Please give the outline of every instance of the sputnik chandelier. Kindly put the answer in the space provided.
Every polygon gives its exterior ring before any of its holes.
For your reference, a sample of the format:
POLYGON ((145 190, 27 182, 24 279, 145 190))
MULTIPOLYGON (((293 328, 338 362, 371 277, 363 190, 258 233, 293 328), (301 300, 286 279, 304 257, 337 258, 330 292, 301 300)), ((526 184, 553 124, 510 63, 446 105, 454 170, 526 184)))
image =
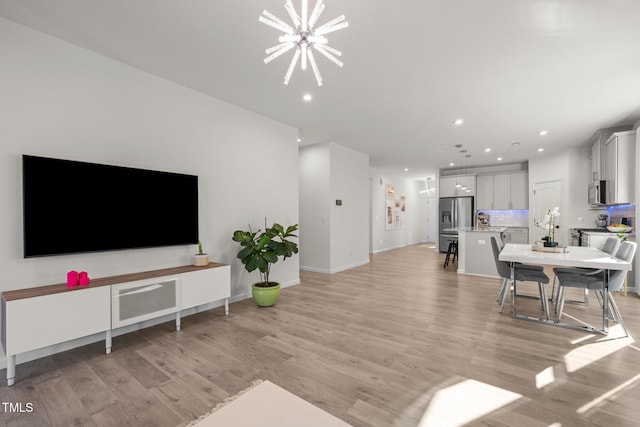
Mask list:
POLYGON ((301 12, 298 16, 291 0, 285 0, 285 8, 293 22, 293 27, 264 9, 259 21, 284 33, 279 39, 279 44, 269 48, 265 51, 268 56, 264 59, 265 65, 294 48, 296 49, 284 78, 284 85, 288 84, 299 59, 301 58, 301 69, 306 70, 308 61, 314 73, 318 85, 322 86, 322 79, 312 49, 323 55, 340 67, 344 65, 337 57, 342 56, 341 52, 327 45, 328 41, 324 35, 348 27, 344 14, 314 29, 313 28, 325 7, 322 0, 317 1, 310 15, 308 15, 308 0, 301 0, 301 12))

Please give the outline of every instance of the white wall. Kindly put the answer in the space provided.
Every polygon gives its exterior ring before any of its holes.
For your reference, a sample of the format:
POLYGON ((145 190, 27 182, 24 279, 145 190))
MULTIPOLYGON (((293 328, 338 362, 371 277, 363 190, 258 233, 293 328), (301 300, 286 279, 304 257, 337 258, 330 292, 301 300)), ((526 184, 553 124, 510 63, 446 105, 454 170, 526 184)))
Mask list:
POLYGON ((369 262, 369 183, 369 156, 334 143, 321 143, 300 148, 300 222, 301 226, 300 243, 301 248, 300 269, 331 274, 369 262), (342 200, 342 206, 336 206, 336 200, 342 200))
POLYGON ((427 213, 425 201, 420 199, 419 191, 425 188, 416 180, 397 175, 387 174, 371 168, 372 201, 371 199, 372 219, 371 226, 373 253, 406 246, 412 244, 422 242, 426 240, 424 223, 427 213), (385 223, 385 184, 393 184, 397 194, 404 194, 406 198, 406 225, 402 228, 386 230, 385 223))
MULTIPOLYGON (((295 129, 78 47, 0 18, 0 115, 2 122, 0 129, 0 225, 2 229, 0 249, 0 291, 65 282, 67 270, 86 270, 93 278, 189 263, 196 248, 186 246, 28 259, 22 259, 21 154, 29 154, 169 171, 199 175, 200 189, 200 237, 212 260, 232 264, 232 296, 244 296, 250 292, 250 284, 258 275, 247 276, 235 255, 239 246, 230 239, 234 230, 247 227, 248 222, 260 228, 266 215, 269 220, 289 224, 298 222, 298 154, 295 129)), ((299 283, 298 256, 275 265, 272 276, 285 284, 299 283)))
POLYGON ((368 263, 369 257, 369 156, 337 144, 331 142, 331 164, 330 168, 331 182, 331 195, 329 201, 331 213, 331 229, 330 233, 331 245, 330 256, 332 273, 368 263), (342 206, 336 206, 336 200, 342 200, 342 206))
POLYGON ((328 272, 331 268, 330 253, 330 229, 331 217, 329 201, 331 196, 330 173, 330 148, 328 143, 301 147, 299 151, 300 167, 299 173, 300 179, 300 230, 299 234, 300 250, 300 268, 316 271, 328 272))
MULTIPOLYGON (((562 234, 561 243, 566 244, 570 243, 568 232, 569 228, 582 227, 590 228, 595 227, 595 221, 598 214, 607 211, 590 209, 587 197, 587 188, 590 181, 590 147, 582 147, 566 150, 562 152, 534 157, 529 162, 529 178, 530 210, 533 210, 533 190, 535 183, 558 180, 562 181, 562 206, 560 206, 562 234), (582 217, 582 224, 578 219, 582 217)), ((529 217, 529 227, 533 230, 533 213, 529 217)))

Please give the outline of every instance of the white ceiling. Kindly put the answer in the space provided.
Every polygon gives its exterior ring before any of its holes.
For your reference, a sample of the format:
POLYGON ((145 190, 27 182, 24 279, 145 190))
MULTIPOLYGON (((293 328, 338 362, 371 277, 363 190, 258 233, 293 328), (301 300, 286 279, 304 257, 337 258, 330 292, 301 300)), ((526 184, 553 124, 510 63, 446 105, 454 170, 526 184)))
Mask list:
MULTIPOLYGON (((0 0, 1 16, 298 128, 304 144, 331 141, 370 155, 372 167, 400 174, 406 166, 413 177, 433 175, 436 168, 461 167, 496 164, 498 155, 508 164, 541 155, 536 149, 544 147, 544 155, 573 146, 584 145, 597 129, 632 123, 640 118, 640 0, 407 0, 327 0, 319 25, 344 13, 350 28, 327 35, 330 45, 342 51, 343 69, 316 54, 325 85, 317 87, 311 70, 296 70, 288 87, 282 83, 292 52, 264 65, 265 49, 276 44, 279 32, 257 21, 264 8, 289 23, 282 0, 0 0), (306 104, 301 98, 304 93, 311 93, 315 98, 306 104), (458 127, 451 122, 460 116, 466 122, 458 127), (544 129, 550 133, 542 138, 537 132, 544 129)), ((301 0, 294 0, 299 11, 301 0)))

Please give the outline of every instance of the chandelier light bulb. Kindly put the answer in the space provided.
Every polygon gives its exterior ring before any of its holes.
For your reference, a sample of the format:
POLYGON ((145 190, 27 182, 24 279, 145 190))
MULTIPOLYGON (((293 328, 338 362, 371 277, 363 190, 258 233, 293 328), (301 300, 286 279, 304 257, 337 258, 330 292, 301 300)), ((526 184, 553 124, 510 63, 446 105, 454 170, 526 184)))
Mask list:
POLYGON ((264 9, 259 21, 283 33, 278 39, 280 44, 270 47, 265 51, 268 56, 264 59, 265 65, 295 47, 295 51, 285 75, 284 84, 288 85, 299 58, 301 70, 307 70, 307 60, 312 69, 318 85, 322 86, 322 78, 315 57, 312 52, 312 48, 341 68, 345 64, 336 57, 342 56, 342 52, 329 46, 325 35, 348 27, 348 22, 343 14, 314 29, 314 27, 325 8, 322 0, 318 0, 309 15, 308 0, 301 0, 300 16, 298 14, 291 0, 285 0, 285 8, 294 26, 292 26, 264 9))

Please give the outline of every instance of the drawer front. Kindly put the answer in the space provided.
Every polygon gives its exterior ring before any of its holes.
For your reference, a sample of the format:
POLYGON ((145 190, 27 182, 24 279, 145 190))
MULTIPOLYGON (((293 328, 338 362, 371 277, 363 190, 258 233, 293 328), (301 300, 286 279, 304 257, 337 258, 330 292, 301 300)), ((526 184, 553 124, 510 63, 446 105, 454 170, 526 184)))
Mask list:
POLYGON ((111 286, 112 308, 111 327, 116 328, 136 323, 177 312, 179 308, 179 295, 180 281, 179 277, 164 277, 120 284, 111 286))
POLYGON ((77 290, 56 294, 9 301, 6 304, 5 323, 5 351, 9 354, 18 354, 101 332, 109 330, 111 325, 110 310, 110 295, 108 286, 77 290))

